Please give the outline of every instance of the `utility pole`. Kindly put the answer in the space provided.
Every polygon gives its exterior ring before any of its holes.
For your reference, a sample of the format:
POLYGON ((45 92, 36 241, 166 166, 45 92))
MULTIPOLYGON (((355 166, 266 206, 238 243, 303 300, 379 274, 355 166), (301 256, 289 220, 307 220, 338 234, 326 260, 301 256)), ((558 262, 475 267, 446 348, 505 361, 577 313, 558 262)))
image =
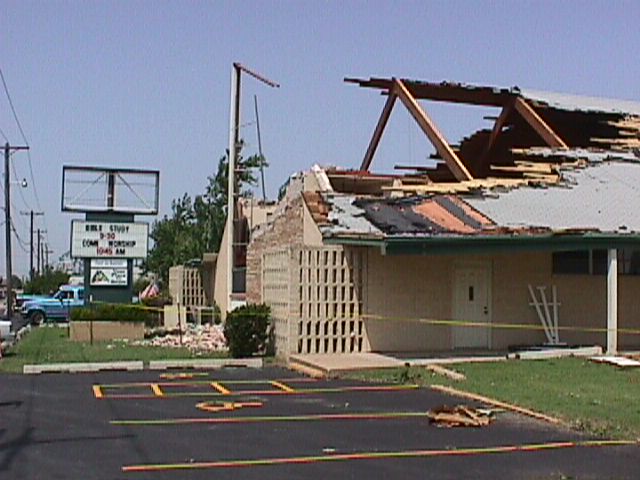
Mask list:
POLYGON ((234 281, 236 271, 241 253, 246 246, 246 241, 239 236, 239 229, 236 229, 236 223, 239 223, 239 204, 240 186, 238 180, 238 175, 242 169, 237 164, 241 146, 240 133, 241 99, 241 74, 244 73, 264 84, 273 88, 280 88, 278 84, 251 70, 239 63, 234 63, 231 76, 229 145, 228 172, 228 191, 227 220, 226 225, 228 242, 227 247, 227 305, 224 307, 231 311, 234 289, 240 287, 241 293, 245 293, 246 281, 240 275, 235 283, 234 281), (244 285, 235 285, 240 283, 244 285))
POLYGON ((11 236, 11 215, 10 192, 10 152, 20 150, 28 150, 29 146, 11 146, 7 141, 4 148, 4 168, 5 176, 4 180, 5 212, 5 226, 6 248, 6 311, 7 319, 11 320, 13 316, 13 299, 12 276, 13 276, 12 265, 11 236))
POLYGON ((31 209, 29 212, 21 211, 21 215, 30 215, 30 268, 29 273, 30 277, 30 281, 33 281, 35 272, 34 267, 34 238, 33 240, 34 234, 34 216, 40 216, 44 215, 44 212, 35 212, 31 209))
POLYGON ((47 244, 45 244, 45 251, 44 249, 45 257, 45 265, 44 269, 45 271, 48 269, 49 265, 49 254, 54 252, 53 250, 49 249, 49 245, 47 244))
POLYGON ((37 229, 37 275, 39 276, 41 272, 41 229, 37 229))

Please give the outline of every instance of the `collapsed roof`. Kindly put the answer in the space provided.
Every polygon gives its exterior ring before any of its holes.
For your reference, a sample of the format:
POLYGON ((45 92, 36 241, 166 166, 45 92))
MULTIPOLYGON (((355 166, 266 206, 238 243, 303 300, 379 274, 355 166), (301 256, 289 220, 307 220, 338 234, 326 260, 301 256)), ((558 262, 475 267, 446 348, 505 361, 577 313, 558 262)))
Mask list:
POLYGON ((628 202, 640 202, 640 103, 543 92, 513 88, 484 87, 453 83, 431 83, 408 79, 344 79, 362 87, 380 90, 387 100, 359 170, 325 169, 320 193, 305 195, 305 201, 325 240, 453 237, 526 236, 602 233, 627 236, 640 233, 640 209, 626 208, 628 202), (397 98, 406 107, 436 149, 437 166, 398 167, 414 171, 404 175, 382 175, 369 172, 379 142, 397 98), (418 100, 428 100, 498 107, 502 109, 492 128, 476 131, 456 145, 449 145, 418 100))

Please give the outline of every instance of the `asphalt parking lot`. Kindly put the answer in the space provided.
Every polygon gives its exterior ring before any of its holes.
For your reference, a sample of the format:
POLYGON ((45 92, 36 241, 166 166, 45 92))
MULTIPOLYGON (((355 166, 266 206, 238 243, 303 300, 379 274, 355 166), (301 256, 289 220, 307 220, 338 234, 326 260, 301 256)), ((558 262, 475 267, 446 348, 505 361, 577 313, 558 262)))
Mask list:
POLYGON ((271 479, 323 478, 482 479, 638 478, 640 450, 637 446, 581 446, 571 443, 590 440, 582 435, 512 414, 500 414, 488 428, 435 428, 423 415, 428 409, 461 401, 424 389, 389 388, 337 380, 312 380, 278 368, 201 371, 189 379, 151 371, 133 373, 55 374, 34 376, 0 375, 0 479, 185 479, 226 478, 271 479))

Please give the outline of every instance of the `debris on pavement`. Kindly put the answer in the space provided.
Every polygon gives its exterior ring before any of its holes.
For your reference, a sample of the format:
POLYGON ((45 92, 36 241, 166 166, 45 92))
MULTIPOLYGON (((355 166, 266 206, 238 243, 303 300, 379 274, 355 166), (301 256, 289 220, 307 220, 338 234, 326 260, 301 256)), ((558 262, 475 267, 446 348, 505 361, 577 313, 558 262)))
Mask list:
POLYGON ((454 407, 449 407, 445 405, 431 410, 426 413, 432 423, 441 428, 464 427, 484 427, 489 425, 493 419, 491 413, 485 409, 479 409, 463 405, 459 405, 454 407))

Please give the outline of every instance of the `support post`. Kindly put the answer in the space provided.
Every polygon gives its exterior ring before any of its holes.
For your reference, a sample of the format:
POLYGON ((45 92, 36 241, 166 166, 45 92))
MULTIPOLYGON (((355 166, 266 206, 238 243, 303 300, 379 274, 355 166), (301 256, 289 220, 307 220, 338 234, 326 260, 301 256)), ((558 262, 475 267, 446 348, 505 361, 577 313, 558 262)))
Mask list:
POLYGON ((617 349, 618 319, 617 314, 617 284, 618 276, 617 253, 617 249, 608 249, 607 288, 607 355, 617 355, 617 349))

